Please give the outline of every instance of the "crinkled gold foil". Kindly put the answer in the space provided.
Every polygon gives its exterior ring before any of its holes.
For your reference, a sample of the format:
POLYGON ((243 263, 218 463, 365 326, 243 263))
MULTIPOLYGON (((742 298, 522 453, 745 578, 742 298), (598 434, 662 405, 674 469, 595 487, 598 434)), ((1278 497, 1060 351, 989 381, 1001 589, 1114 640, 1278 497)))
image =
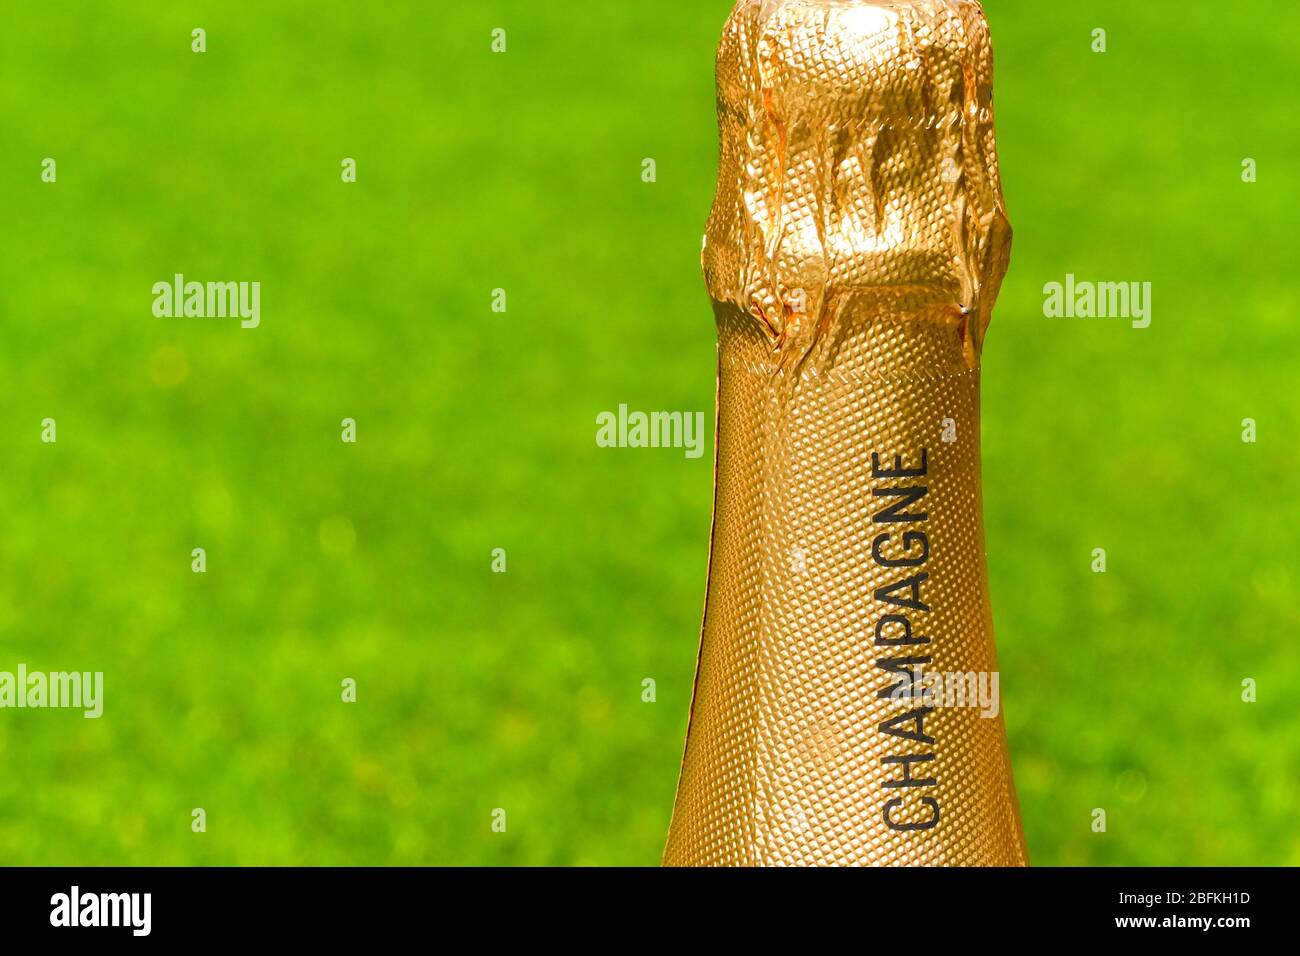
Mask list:
POLYGON ((970 0, 740 0, 725 28, 717 58, 720 169, 702 260, 719 333, 718 423, 714 518, 706 607, 686 748, 664 860, 667 865, 824 864, 1017 865, 1026 859, 1000 708, 920 695, 924 674, 941 682, 990 681, 997 671, 985 571, 979 453, 979 354, 1009 253, 1010 233, 999 182, 992 113, 992 57, 983 11, 970 0))

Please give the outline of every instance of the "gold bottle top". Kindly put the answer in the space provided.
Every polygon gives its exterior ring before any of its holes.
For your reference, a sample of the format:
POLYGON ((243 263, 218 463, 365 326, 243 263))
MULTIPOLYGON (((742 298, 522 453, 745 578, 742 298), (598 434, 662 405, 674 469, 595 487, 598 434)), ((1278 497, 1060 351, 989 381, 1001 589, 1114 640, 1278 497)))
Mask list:
POLYGON ((992 110, 992 52, 983 12, 973 0, 740 0, 726 25, 716 60, 720 153, 718 185, 702 256, 707 285, 714 300, 734 305, 759 320, 778 352, 804 356, 851 296, 906 296, 919 313, 967 325, 967 359, 974 365, 1008 259, 1011 233, 999 181, 992 110))

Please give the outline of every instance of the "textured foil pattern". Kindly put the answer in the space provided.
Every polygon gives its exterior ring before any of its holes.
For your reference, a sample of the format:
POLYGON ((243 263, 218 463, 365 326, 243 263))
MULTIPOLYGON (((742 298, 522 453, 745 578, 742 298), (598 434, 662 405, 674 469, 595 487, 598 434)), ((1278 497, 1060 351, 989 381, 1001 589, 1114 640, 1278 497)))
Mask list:
POLYGON ((719 334, 718 423, 713 533, 705 614, 688 735, 664 862, 668 865, 1020 865, 1026 856, 1000 712, 921 696, 924 674, 953 686, 954 676, 996 674, 985 565, 979 454, 979 354, 1011 246, 993 140, 991 47, 982 10, 967 0, 740 0, 726 25, 716 61, 721 168, 702 258, 719 334))

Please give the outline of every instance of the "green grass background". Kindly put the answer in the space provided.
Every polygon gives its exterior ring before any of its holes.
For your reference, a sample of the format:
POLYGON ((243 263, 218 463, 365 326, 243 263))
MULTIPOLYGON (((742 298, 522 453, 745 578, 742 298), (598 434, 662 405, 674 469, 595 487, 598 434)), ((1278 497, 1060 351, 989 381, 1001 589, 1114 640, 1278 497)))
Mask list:
MULTIPOLYGON (((699 272, 699 243, 715 180, 712 56, 728 2, 660 2, 20 2, 7 4, 0 41, 0 666, 105 671, 105 716, 96 722, 69 711, 0 711, 0 864, 656 864, 663 843, 685 728, 705 576, 711 481, 709 455, 597 449, 594 415, 605 408, 713 409, 714 331, 699 272), (262 281, 262 326, 152 317, 150 285, 173 275, 262 281), (207 548, 209 572, 190 573, 190 549, 207 548), (508 29, 508 53, 490 53, 492 28, 508 29), (359 182, 340 183, 342 157, 357 159, 359 182), (43 418, 58 420, 58 444, 39 442, 43 418), (207 29, 208 53, 190 52, 190 29, 207 29), (358 680, 358 703, 340 703, 342 678, 358 680), (343 417, 358 421, 358 444, 339 441, 343 417), (42 158, 58 160, 58 183, 40 182, 42 158), (191 808, 206 808, 208 832, 191 833, 191 808), (641 182, 642 158, 657 159, 658 182, 641 182), (507 574, 488 570, 496 547, 508 551, 507 574), (508 312, 489 311, 495 287, 507 289, 508 312), (490 830, 495 807, 508 810, 506 834, 490 830), (657 680, 657 703, 641 703, 644 678, 657 680)), ((1298 411, 1296 6, 1254 0, 1196 13, 1180 2, 988 0, 997 56, 1000 148, 1016 246, 985 353, 984 438, 989 561, 1008 727, 1031 856, 1037 864, 1299 864, 1300 754, 1298 411), (1044 319, 1041 286, 1064 277, 1154 282, 1154 324, 1044 319), (1107 548, 1109 572, 1090 573, 1092 548, 1107 548), (1258 160, 1259 183, 1241 182, 1242 158, 1258 160), (1241 443, 1244 417, 1258 420, 1259 443, 1241 443), (1091 832, 1092 808, 1108 810, 1108 832, 1091 832), (1108 53, 1090 52, 1095 27, 1108 30, 1108 53), (1245 677, 1258 681, 1258 703, 1240 701, 1245 677)))

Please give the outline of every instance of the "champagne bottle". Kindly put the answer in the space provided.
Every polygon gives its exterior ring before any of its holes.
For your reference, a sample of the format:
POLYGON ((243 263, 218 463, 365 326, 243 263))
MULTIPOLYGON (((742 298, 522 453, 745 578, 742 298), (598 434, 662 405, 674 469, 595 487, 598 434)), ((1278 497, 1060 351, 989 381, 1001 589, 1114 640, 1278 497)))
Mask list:
POLYGON ((664 861, 666 865, 1023 865, 1027 861, 1002 720, 985 565, 979 439, 979 356, 1011 247, 993 138, 991 48, 984 15, 974 0, 740 0, 726 25, 716 61, 720 149, 718 184, 702 257, 718 331, 718 421, 714 513, 705 614, 686 746, 664 861))

